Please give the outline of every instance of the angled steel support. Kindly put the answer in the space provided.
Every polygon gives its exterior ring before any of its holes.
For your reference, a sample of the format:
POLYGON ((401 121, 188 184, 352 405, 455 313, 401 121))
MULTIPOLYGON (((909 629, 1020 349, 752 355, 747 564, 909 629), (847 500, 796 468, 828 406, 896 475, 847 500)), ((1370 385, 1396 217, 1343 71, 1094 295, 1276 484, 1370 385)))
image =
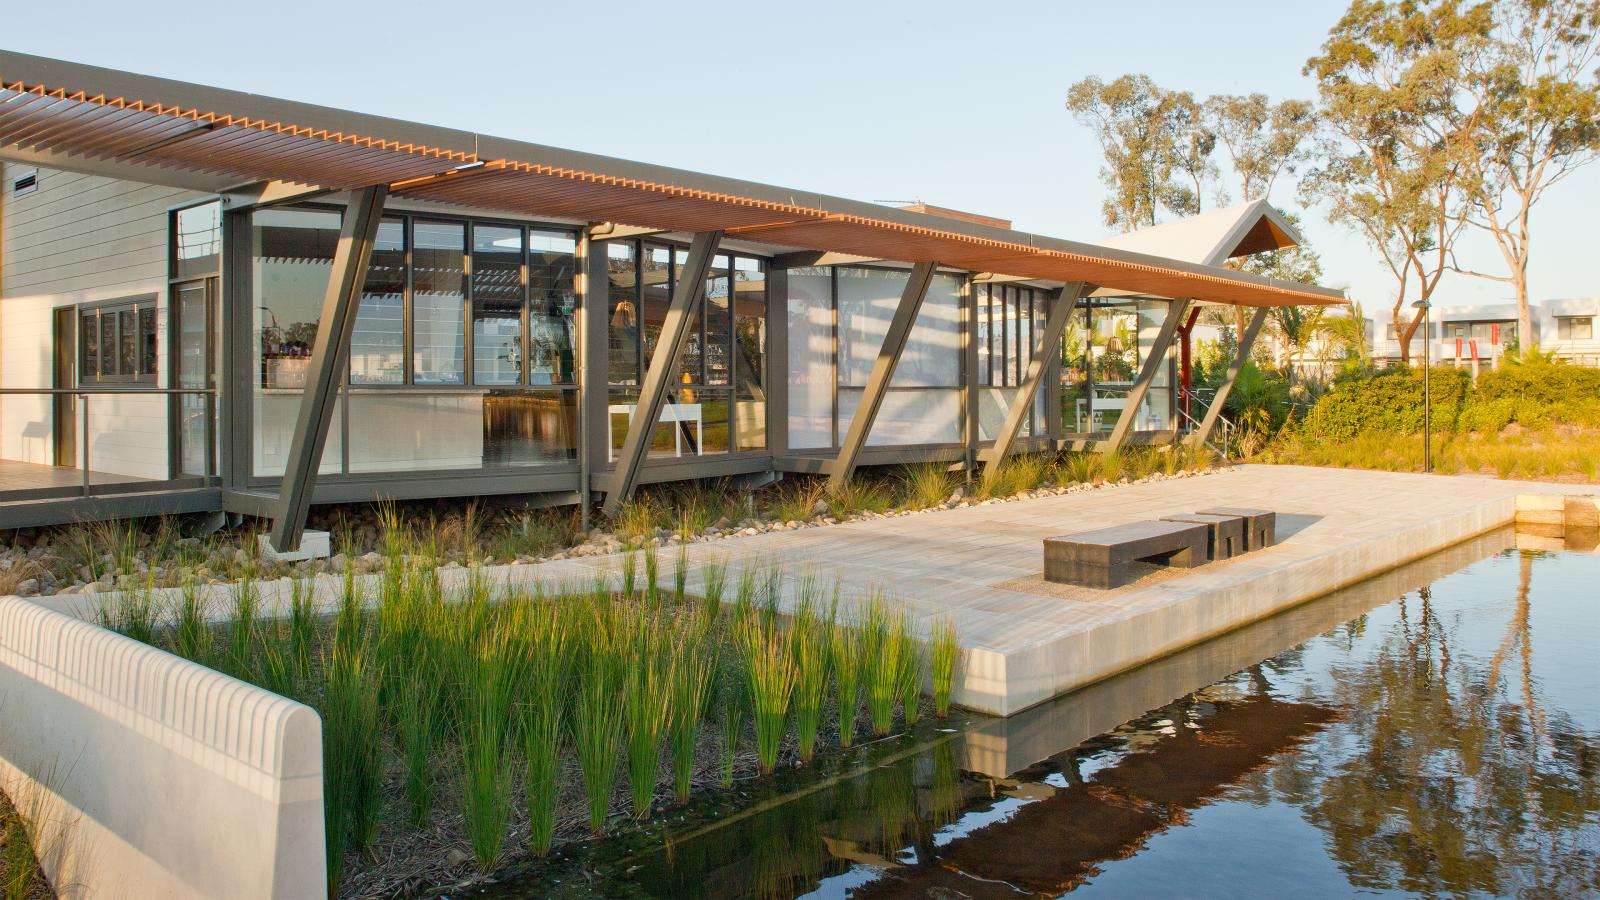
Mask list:
POLYGON ((1052 293, 1050 308, 1043 331, 1035 336, 1027 372, 1017 396, 1013 399, 992 447, 984 452, 986 478, 994 475, 1010 451, 1036 398, 1051 355, 1059 353, 1060 341, 1078 299, 1095 289, 1081 282, 1067 284, 1052 293))
POLYGON ((339 388, 344 374, 358 305, 387 194, 387 186, 374 186, 355 191, 346 210, 321 311, 305 391, 300 405, 285 472, 278 495, 271 536, 272 547, 281 552, 298 550, 339 388))
POLYGON ((724 232, 710 231, 695 234, 685 262, 677 274, 675 288, 642 383, 639 400, 630 418, 628 431, 607 487, 603 508, 604 515, 614 516, 637 485, 640 466, 646 456, 653 430, 683 354, 687 335, 696 327, 704 301, 706 277, 724 232))
POLYGON ((917 263, 911 272, 889 325, 861 398, 838 454, 829 469, 829 485, 832 490, 843 487, 852 476, 861 450, 865 445, 896 367, 907 341, 937 267, 937 262, 917 263))
POLYGON ((1256 309, 1240 337, 1235 357, 1198 427, 1185 439, 1192 447, 1200 447, 1206 444, 1215 428, 1229 394, 1243 365, 1250 357, 1251 350, 1266 320, 1268 310, 1264 307, 1256 309))
POLYGON ((1166 355, 1180 326, 1187 315, 1191 300, 1187 298, 1173 300, 1147 356, 1144 365, 1126 397, 1125 405, 1109 438, 1098 447, 1103 452, 1113 452, 1122 446, 1131 430, 1150 386, 1162 366, 1166 365, 1166 355))

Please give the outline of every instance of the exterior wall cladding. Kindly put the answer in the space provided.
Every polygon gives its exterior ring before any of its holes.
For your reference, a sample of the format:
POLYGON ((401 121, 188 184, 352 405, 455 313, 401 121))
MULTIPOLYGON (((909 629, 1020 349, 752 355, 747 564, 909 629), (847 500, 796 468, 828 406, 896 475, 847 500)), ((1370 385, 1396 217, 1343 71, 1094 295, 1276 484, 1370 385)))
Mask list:
MULTIPOLYGON (((570 503, 585 471, 596 491, 623 439, 640 372, 618 364, 629 353, 646 363, 683 243, 665 235, 587 245, 580 223, 499 218, 486 213, 390 201, 358 317, 351 382, 343 389, 322 461, 315 501, 530 494, 570 503), (539 364, 551 327, 567 330, 569 356, 560 364, 539 364), (624 254, 637 257, 625 273, 618 261, 624 254)), ((771 249, 725 242, 708 281, 706 309, 652 438, 640 482, 820 469, 845 432, 872 356, 895 305, 908 268, 890 262, 838 269, 773 267, 771 249)), ((200 474, 229 510, 260 514, 283 469, 281 459, 304 385, 293 373, 314 334, 339 208, 298 207, 322 222, 292 233, 289 207, 229 213, 219 218, 223 261, 208 329, 215 347, 199 352, 216 373, 216 421, 189 447, 178 400, 155 395, 93 394, 87 435, 74 411, 73 459, 89 458, 97 481, 164 480, 200 474)), ((161 362, 140 387, 190 387, 174 374, 195 361, 176 340, 174 210, 217 198, 189 191, 5 162, 0 203, 0 388, 61 388, 57 310, 78 310, 137 297, 154 304, 151 358, 161 362), (19 193, 14 184, 31 173, 34 187, 19 193)), ((986 373, 1024 371, 1034 331, 1042 327, 1047 289, 1018 286, 989 303, 961 272, 937 276, 860 463, 868 465, 930 458, 975 465, 978 447, 992 435, 1018 382, 986 373)), ((0 396, 0 462, 60 463, 60 408, 47 394, 0 396)), ((1046 400, 1060 381, 1059 360, 1048 360, 1040 396, 1023 425, 1018 450, 1062 433, 1060 410, 1046 400)), ((81 325, 66 356, 81 369, 125 349, 98 341, 86 351, 81 325)))
MULTIPOLYGON (((200 196, 178 189, 4 163, 0 219, 0 388, 52 387, 52 325, 53 311, 132 296, 155 296, 158 322, 167 319, 167 209, 200 196), (16 196, 12 185, 27 173, 36 176, 36 187, 26 195, 16 196)), ((96 398, 88 434, 76 433, 79 452, 88 441, 96 471, 143 478, 167 478, 168 428, 165 400, 151 395, 116 397, 96 398)), ((48 396, 0 396, 0 459, 47 464, 52 462, 53 408, 48 396)), ((165 329, 157 327, 158 354, 165 352, 165 329)), ((166 386, 164 370, 157 385, 166 386)))

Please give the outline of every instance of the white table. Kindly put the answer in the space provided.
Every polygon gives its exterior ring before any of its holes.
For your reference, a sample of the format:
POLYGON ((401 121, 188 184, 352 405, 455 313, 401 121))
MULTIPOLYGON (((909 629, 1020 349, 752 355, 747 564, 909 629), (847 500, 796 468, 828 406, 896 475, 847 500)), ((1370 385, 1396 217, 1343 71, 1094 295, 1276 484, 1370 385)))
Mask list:
MULTIPOLYGON (((703 454, 703 420, 702 405, 698 403, 664 403, 661 409, 658 424, 675 424, 693 422, 696 430, 696 455, 703 454)), ((632 420, 638 404, 612 404, 608 406, 607 427, 608 461, 615 461, 613 426, 614 415, 625 414, 632 420)), ((682 453, 682 429, 674 426, 675 455, 681 457, 682 453)))

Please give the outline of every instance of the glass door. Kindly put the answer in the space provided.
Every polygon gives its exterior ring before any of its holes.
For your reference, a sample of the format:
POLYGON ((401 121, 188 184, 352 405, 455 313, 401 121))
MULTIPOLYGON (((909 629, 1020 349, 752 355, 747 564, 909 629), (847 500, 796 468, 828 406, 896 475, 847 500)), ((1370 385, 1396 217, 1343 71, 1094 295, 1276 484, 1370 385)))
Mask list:
MULTIPOLYGON (((174 284, 172 296, 175 388, 212 390, 215 386, 215 279, 209 278, 174 284)), ((215 398, 208 394, 179 394, 174 399, 178 470, 180 475, 207 476, 215 473, 214 448, 215 398)))

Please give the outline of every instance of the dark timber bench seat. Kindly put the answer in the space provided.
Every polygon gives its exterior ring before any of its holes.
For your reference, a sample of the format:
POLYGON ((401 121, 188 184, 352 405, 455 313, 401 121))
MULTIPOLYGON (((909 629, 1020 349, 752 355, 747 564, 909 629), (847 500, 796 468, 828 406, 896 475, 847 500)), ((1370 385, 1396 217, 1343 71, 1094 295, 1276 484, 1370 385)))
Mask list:
POLYGON ((1044 577, 1046 581, 1106 589, 1119 587, 1135 580, 1134 562, 1147 562, 1182 568, 1194 567, 1207 562, 1208 525, 1160 521, 1146 521, 1046 539, 1044 543, 1044 577))
POLYGON ((1275 545, 1275 526, 1276 514, 1271 510, 1252 508, 1216 507, 1197 511, 1202 514, 1239 517, 1245 521, 1245 553, 1275 545))
POLYGON ((1203 524, 1208 527, 1209 535, 1208 544, 1210 561, 1225 560, 1244 553, 1246 540, 1246 520, 1240 516, 1194 513, 1161 517, 1163 521, 1203 524))

